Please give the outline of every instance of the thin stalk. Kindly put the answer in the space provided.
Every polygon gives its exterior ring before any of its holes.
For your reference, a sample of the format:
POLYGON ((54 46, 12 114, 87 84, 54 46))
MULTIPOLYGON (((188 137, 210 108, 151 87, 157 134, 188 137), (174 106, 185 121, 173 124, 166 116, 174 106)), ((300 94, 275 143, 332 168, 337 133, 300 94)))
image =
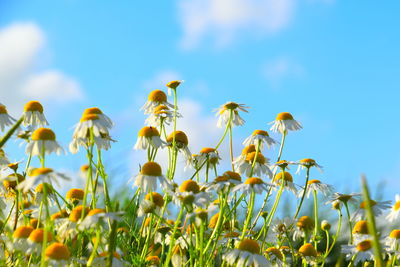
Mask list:
POLYGON ((245 237, 247 229, 250 223, 254 207, 255 197, 255 191, 251 192, 249 201, 248 210, 247 216, 245 222, 240 239, 241 241, 245 237))
POLYGON ((317 244, 318 244, 317 240, 317 236, 319 227, 318 220, 318 204, 317 191, 315 190, 313 190, 314 202, 314 218, 315 222, 314 231, 314 246, 317 251, 317 244))
POLYGON ((298 207, 297 208, 294 218, 295 219, 296 219, 299 213, 303 203, 307 190, 309 178, 310 171, 310 167, 307 167, 306 174, 306 180, 302 196, 298 207))
POLYGON ((343 203, 345 204, 344 205, 346 209, 347 217, 349 226, 349 230, 350 236, 349 244, 352 244, 353 242, 352 226, 351 217, 350 218, 350 213, 347 201, 343 203))
POLYGON ((230 156, 232 169, 233 173, 235 170, 233 162, 234 158, 233 160, 233 136, 232 129, 232 125, 230 122, 229 127, 229 140, 230 156))
POLYGON ((24 116, 22 116, 8 131, 1 139, 0 142, 0 147, 1 149, 4 145, 14 133, 18 128, 21 124, 23 122, 24 116))
POLYGON ((169 248, 168 252, 167 257, 164 264, 165 267, 168 267, 171 260, 173 249, 174 249, 175 239, 176 232, 183 214, 184 208, 183 204, 176 219, 174 226, 171 237, 170 242, 169 248))

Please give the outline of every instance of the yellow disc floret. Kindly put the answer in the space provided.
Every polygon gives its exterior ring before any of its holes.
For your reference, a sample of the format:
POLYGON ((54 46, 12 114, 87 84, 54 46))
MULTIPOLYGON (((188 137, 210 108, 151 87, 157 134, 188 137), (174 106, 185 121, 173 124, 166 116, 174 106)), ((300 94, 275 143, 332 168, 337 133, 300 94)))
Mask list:
POLYGON ((71 188, 66 194, 66 199, 69 200, 83 200, 84 196, 84 190, 76 188, 71 188))
POLYGON ((6 107, 7 106, 1 105, 0 106, 0 114, 7 114, 8 113, 6 107))
MULTIPOLYGON (((36 229, 35 229, 30 233, 29 237, 29 241, 30 240, 36 243, 40 243, 40 245, 43 241, 44 235, 44 229, 40 228, 36 229)), ((52 236, 51 232, 47 231, 47 242, 51 242, 52 240, 52 236)))
POLYGON ((372 242, 369 240, 365 240, 363 241, 359 243, 358 243, 356 247, 357 251, 366 251, 372 248, 372 242))
POLYGON ((80 122, 91 121, 99 120, 99 116, 96 114, 83 114, 80 120, 80 122))
POLYGON ((230 179, 238 181, 241 181, 241 177, 239 173, 231 171, 226 171, 223 175, 229 178, 230 179))
POLYGON ((276 117, 276 120, 292 120, 294 119, 292 115, 288 112, 281 112, 283 113, 279 113, 276 117))
POLYGON ((199 193, 200 189, 199 185, 195 181, 191 180, 187 180, 183 182, 179 188, 180 192, 186 192, 199 193))
POLYGON ((98 214, 107 212, 103 209, 99 208, 95 208, 95 209, 90 210, 88 214, 86 215, 88 216, 92 216, 98 214))
POLYGON ((36 168, 30 171, 29 175, 33 177, 35 177, 41 175, 45 175, 50 173, 53 172, 53 169, 44 167, 42 168, 36 168))
POLYGON ((162 171, 161 167, 158 163, 150 161, 144 164, 141 169, 141 173, 142 175, 153 176, 162 176, 162 171))
POLYGON ((360 221, 359 221, 354 225, 353 230, 353 234, 367 234, 369 233, 368 229, 368 225, 367 221, 363 220, 362 220, 360 221))
POLYGON ((217 151, 213 148, 207 147, 203 148, 200 150, 201 155, 202 154, 206 154, 211 153, 217 151))
POLYGON ((396 212, 397 211, 400 209, 400 201, 398 201, 394 204, 393 208, 396 212))
POLYGON ((251 177, 247 179, 246 178, 245 184, 254 185, 258 184, 262 184, 264 183, 262 179, 255 177, 251 177))
POLYGON ((251 152, 246 155, 246 161, 250 162, 248 163, 253 163, 254 159, 256 158, 256 162, 263 165, 264 164, 266 163, 266 159, 265 158, 262 154, 263 153, 258 152, 256 157, 256 153, 257 152, 251 152))
MULTIPOLYGON (((365 205, 367 205, 366 201, 362 201, 360 204, 360 208, 363 209, 364 209, 368 206, 365 205)), ((376 205, 377 203, 376 201, 372 200, 370 200, 370 205, 371 207, 376 205)))
POLYGON ((88 108, 84 110, 83 115, 94 114, 98 114, 96 115, 103 114, 103 113, 100 109, 96 107, 91 107, 93 108, 88 108))
POLYGON ((298 228, 299 228, 304 231, 307 230, 312 230, 314 227, 315 226, 314 221, 313 219, 307 216, 303 216, 299 218, 296 224, 298 228))
POLYGON ((46 248, 45 253, 46 257, 50 258, 50 259, 58 261, 61 260, 67 260, 70 258, 70 254, 69 250, 67 246, 61 243, 54 243, 52 244, 46 248))
POLYGON ((391 238, 396 239, 400 239, 400 230, 398 229, 394 229, 396 230, 392 230, 389 236, 391 238))
POLYGON ((267 131, 261 130, 257 130, 253 131, 252 135, 254 136, 259 135, 266 136, 268 137, 269 135, 267 131))
POLYGON ((40 102, 36 101, 30 101, 26 103, 24 107, 24 112, 32 112, 36 111, 42 113, 43 113, 43 107, 40 102))
POLYGON ((160 264, 160 260, 158 256, 148 256, 146 259, 146 260, 149 264, 158 266, 160 264))
POLYGON ((282 261, 283 259, 283 255, 281 251, 278 248, 272 247, 268 248, 266 250, 267 255, 268 254, 272 254, 280 260, 282 261))
POLYGON ((173 141, 174 135, 175 137, 175 142, 178 143, 185 145, 183 146, 188 146, 188 138, 186 134, 182 131, 176 131, 172 133, 167 137, 167 142, 170 143, 174 142, 173 141))
POLYGON ((309 181, 308 180, 308 185, 313 184, 319 184, 322 182, 320 180, 314 179, 309 181))
POLYGON ((69 220, 73 222, 76 222, 81 219, 83 210, 86 215, 89 211, 89 208, 87 207, 86 206, 84 210, 84 207, 81 205, 77 206, 71 211, 71 212, 69 216, 69 220))
POLYGON ((315 257, 317 256, 317 252, 313 245, 309 243, 307 243, 303 245, 299 248, 299 253, 304 257, 315 257))
POLYGON ((152 199, 152 201, 155 205, 159 207, 163 207, 164 203, 164 200, 162 195, 156 192, 152 192, 150 196, 150 193, 145 196, 145 199, 151 201, 152 199))
POLYGON ((279 184, 282 180, 283 177, 284 181, 289 182, 293 182, 293 178, 291 174, 288 172, 281 172, 277 174, 276 175, 274 179, 274 182, 278 182, 279 184))
POLYGON ((242 155, 246 155, 252 152, 255 152, 256 150, 256 149, 255 145, 251 144, 251 145, 244 147, 242 151, 242 155))
POLYGON ((155 127, 148 126, 144 126, 138 133, 139 138, 140 137, 144 137, 149 138, 156 136, 160 136, 160 135, 158 131, 155 127))
POLYGON ((255 254, 259 254, 260 252, 260 247, 256 240, 249 239, 243 239, 239 244, 237 248, 240 250, 249 252, 255 254))
POLYGON ((40 140, 47 141, 55 141, 56 137, 55 133, 50 129, 48 128, 38 128, 33 132, 31 136, 32 140, 36 141, 40 140))
POLYGON ((176 89, 182 82, 183 81, 175 80, 173 81, 171 81, 166 84, 167 87, 172 89, 176 89))
POLYGON ((154 102, 163 103, 167 101, 167 95, 162 91, 157 89, 157 90, 152 91, 148 96, 148 100, 154 102))
POLYGON ((20 226, 15 230, 13 234, 13 238, 25 238, 25 239, 29 237, 31 233, 34 229, 32 226, 20 226))

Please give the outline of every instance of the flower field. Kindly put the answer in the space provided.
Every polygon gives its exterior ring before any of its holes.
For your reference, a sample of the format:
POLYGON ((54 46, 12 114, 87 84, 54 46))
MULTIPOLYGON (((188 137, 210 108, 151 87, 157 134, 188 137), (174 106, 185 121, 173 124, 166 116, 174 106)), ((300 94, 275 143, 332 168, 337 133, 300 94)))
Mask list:
POLYGON ((21 118, 14 119, 8 113, 5 105, 0 104, 0 157, 1 177, 0 266, 198 266, 336 266, 399 266, 400 228, 383 228, 378 224, 397 225, 400 218, 400 194, 383 201, 371 199, 366 179, 362 176, 360 192, 337 192, 333 186, 313 177, 323 177, 323 170, 329 163, 320 164, 316 158, 287 159, 284 152, 292 148, 285 146, 285 140, 304 128, 291 112, 271 114, 271 121, 260 122, 260 129, 256 129, 244 140, 242 152, 233 151, 234 127, 246 127, 241 114, 248 112, 247 105, 227 101, 215 111, 218 118, 217 126, 224 130, 218 142, 195 152, 191 150, 190 136, 177 128, 177 121, 186 114, 180 114, 178 95, 183 84, 179 81, 171 81, 166 86, 167 92, 155 90, 150 93, 141 110, 148 117, 132 143, 133 149, 145 151, 140 166, 125 184, 129 185, 129 200, 109 192, 109 174, 103 160, 102 154, 111 149, 114 141, 110 134, 114 121, 97 107, 87 108, 74 128, 72 139, 68 148, 61 147, 57 140, 56 132, 47 121, 43 105, 37 101, 26 102, 21 118), (48 158, 64 153, 72 154, 83 153, 88 157, 80 169, 86 184, 81 188, 65 188, 71 178, 48 165, 48 158), (17 163, 9 161, 13 152, 6 149, 6 144, 16 138, 23 140, 26 157, 17 163), (187 177, 178 177, 178 158, 184 160, 186 173, 192 173, 187 177), (220 152, 222 144, 229 146, 229 157, 223 158, 220 152), (284 195, 290 196, 292 212, 288 215, 284 195), (279 137, 279 141, 270 136, 271 131, 279 137))

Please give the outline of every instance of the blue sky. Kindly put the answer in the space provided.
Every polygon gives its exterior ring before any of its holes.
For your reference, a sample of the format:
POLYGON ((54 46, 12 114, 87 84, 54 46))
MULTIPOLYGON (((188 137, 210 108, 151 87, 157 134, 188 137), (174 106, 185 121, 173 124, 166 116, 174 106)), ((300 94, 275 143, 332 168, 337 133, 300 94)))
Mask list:
MULTIPOLYGON (((16 117, 20 114, 24 101, 33 98, 44 100, 47 115, 62 144, 67 145, 72 133, 71 127, 77 122, 83 109, 87 107, 98 106, 118 123, 112 136, 119 141, 106 156, 111 164, 124 170, 117 174, 122 182, 135 172, 138 156, 132 152, 138 130, 143 124, 144 116, 137 110, 144 102, 149 91, 157 88, 164 89, 164 82, 173 79, 185 80, 179 91, 185 109, 194 119, 189 118, 177 125, 195 134, 192 146, 195 151, 202 146, 213 146, 222 130, 207 130, 207 126, 214 122, 213 109, 230 100, 250 105, 250 113, 245 115, 246 126, 235 129, 237 155, 242 140, 255 129, 269 129, 268 123, 280 112, 289 111, 303 124, 304 130, 289 135, 284 159, 296 160, 306 157, 314 158, 326 169, 323 175, 315 173, 315 177, 334 185, 340 190, 357 190, 361 172, 367 175, 374 190, 380 190, 379 181, 386 181, 386 191, 393 194, 399 184, 400 162, 400 146, 398 140, 400 133, 398 101, 400 97, 400 42, 398 12, 400 5, 399 1, 385 1, 384 5, 375 1, 293 0, 194 0, 146 2, 128 1, 0 1, 0 48, 5 48, 0 56, 0 102, 4 103, 16 117)), ((51 159, 58 168, 75 169, 84 162, 84 154, 51 159)), ((267 157, 275 159, 277 150, 266 152, 267 157)), ((20 159, 22 152, 10 152, 15 159, 20 159)), ((298 184, 302 184, 302 177, 297 177, 298 184)))

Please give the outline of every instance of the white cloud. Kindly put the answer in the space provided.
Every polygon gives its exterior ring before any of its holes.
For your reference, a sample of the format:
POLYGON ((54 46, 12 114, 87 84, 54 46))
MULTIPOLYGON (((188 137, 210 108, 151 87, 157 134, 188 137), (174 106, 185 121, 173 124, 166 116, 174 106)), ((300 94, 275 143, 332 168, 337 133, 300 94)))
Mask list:
POLYGON ((193 48, 206 37, 213 37, 218 45, 225 45, 233 40, 239 32, 249 30, 258 32, 262 34, 271 34, 279 31, 285 28, 292 18, 296 4, 296 0, 180 0, 179 5, 180 18, 183 29, 183 33, 182 46, 187 49, 193 48))
POLYGON ((262 69, 262 72, 264 76, 271 85, 273 87, 278 87, 283 80, 287 78, 300 77, 304 75, 305 71, 303 67, 299 64, 285 57, 281 57, 266 63, 262 69))
POLYGON ((42 66, 45 58, 43 55, 46 51, 45 46, 46 42, 45 35, 41 29, 34 23, 16 23, 0 29, 0 98, 7 107, 10 113, 21 113, 22 107, 25 102, 33 99, 43 101, 56 101, 59 103, 64 103, 83 99, 83 93, 77 81, 61 72, 53 69, 37 71, 37 68, 42 66))

